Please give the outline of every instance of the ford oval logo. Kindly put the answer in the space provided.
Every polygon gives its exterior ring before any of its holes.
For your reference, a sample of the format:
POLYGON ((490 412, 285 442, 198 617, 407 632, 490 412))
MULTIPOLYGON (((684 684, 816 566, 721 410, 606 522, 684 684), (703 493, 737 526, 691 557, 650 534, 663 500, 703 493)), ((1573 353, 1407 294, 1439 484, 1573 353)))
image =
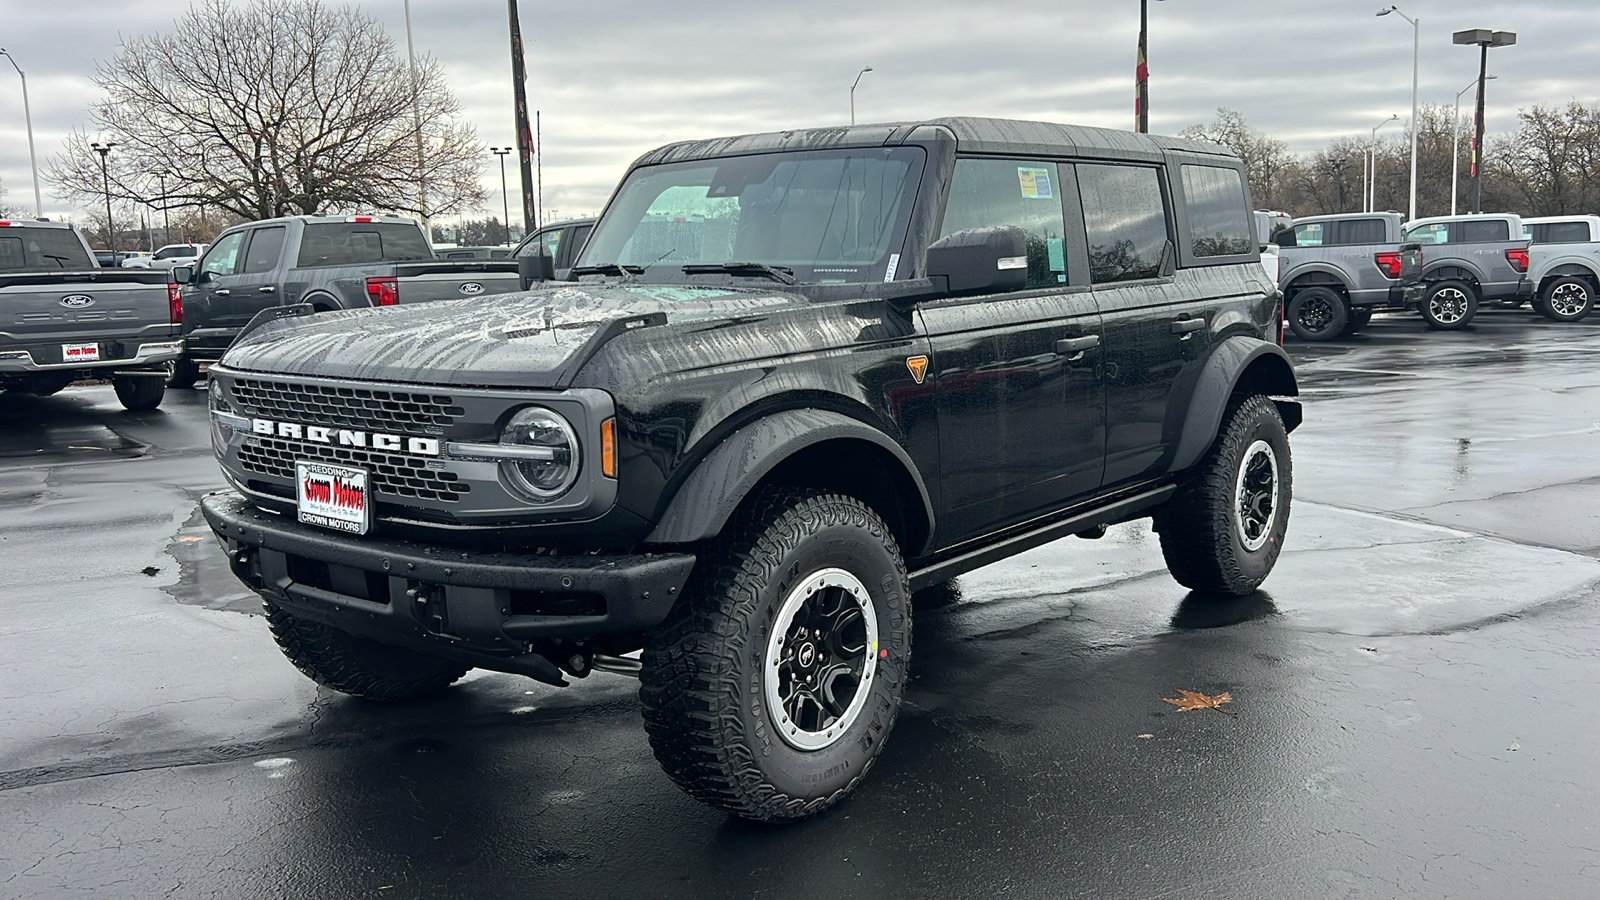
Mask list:
POLYGON ((71 309, 79 309, 91 306, 95 303, 94 298, 88 295, 70 295, 62 298, 58 301, 61 306, 71 309))
POLYGON ((483 292, 484 288, 482 284, 475 282, 466 282, 461 285, 459 289, 462 294, 469 295, 475 295, 483 292))

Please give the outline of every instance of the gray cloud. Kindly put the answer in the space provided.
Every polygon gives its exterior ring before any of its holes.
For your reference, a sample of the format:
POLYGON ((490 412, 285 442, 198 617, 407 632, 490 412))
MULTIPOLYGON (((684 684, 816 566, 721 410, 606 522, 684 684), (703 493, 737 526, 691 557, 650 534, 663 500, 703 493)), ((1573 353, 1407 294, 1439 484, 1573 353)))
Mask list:
MULTIPOLYGON (((856 93, 858 121, 889 121, 954 114, 1032 118, 1131 128, 1137 3, 1075 0, 1041 9, 944 1, 759 3, 706 0, 549 4, 521 1, 531 105, 543 112, 545 208, 564 216, 597 210, 628 163, 647 149, 673 140, 847 122, 850 81, 861 66, 874 66, 856 93)), ((1251 123, 1305 152, 1338 137, 1362 135, 1391 113, 1409 116, 1412 27, 1399 17, 1374 18, 1378 0, 1151 0, 1152 130, 1170 132, 1210 119, 1219 105, 1240 109, 1251 123)), ((1444 104, 1477 73, 1476 51, 1449 43, 1452 30, 1477 26, 1516 30, 1519 45, 1491 52, 1490 130, 1512 128, 1518 107, 1599 99, 1590 71, 1600 43, 1594 0, 1411 0, 1400 8, 1422 21, 1421 99, 1444 104)), ((187 4, 149 0, 73 0, 71 14, 28 0, 13 0, 0 39, 28 72, 39 154, 48 159, 71 128, 86 127, 95 61, 115 54, 119 35, 160 30, 183 12, 187 4)), ((513 139, 505 5, 499 1, 412 0, 416 48, 442 61, 466 115, 486 144, 500 145, 513 139)), ((27 206, 31 196, 20 93, 9 67, 0 72, 0 181, 12 206, 27 206)), ((405 47, 401 0, 362 3, 405 47)), ((483 171, 489 211, 499 211, 499 171, 488 158, 483 171)), ((47 214, 71 212, 47 196, 47 214)))

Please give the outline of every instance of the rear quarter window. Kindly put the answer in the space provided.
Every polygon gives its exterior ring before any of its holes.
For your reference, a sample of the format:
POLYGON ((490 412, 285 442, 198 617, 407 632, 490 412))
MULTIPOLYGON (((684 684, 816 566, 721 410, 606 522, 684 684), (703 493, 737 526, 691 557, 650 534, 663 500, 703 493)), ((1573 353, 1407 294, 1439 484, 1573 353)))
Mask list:
POLYGON ((367 263, 433 259, 433 254, 418 226, 401 223, 334 223, 309 223, 305 228, 296 264, 300 267, 351 265, 367 263))
POLYGON ((1192 255, 1198 259, 1249 254, 1255 248, 1251 236, 1251 215, 1246 202, 1243 181, 1236 169, 1222 167, 1184 164, 1181 168, 1184 196, 1188 219, 1192 255))

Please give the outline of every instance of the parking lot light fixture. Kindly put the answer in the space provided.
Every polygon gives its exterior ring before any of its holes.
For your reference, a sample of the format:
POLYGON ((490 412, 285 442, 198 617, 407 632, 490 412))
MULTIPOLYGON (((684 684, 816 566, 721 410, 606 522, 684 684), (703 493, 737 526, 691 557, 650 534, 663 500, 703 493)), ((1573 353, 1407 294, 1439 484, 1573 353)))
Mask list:
POLYGON ((1418 130, 1418 91, 1420 52, 1420 18, 1414 19, 1404 13, 1394 6, 1377 11, 1378 18, 1394 13, 1413 25, 1414 34, 1413 81, 1411 124, 1409 220, 1417 219, 1418 162, 1417 158, 1418 130))
POLYGON ((850 89, 850 119, 852 127, 855 123, 854 92, 864 74, 873 71, 872 66, 866 66, 859 71, 850 89))
MULTIPOLYGON (((1459 144, 1459 125, 1460 99, 1465 92, 1478 86, 1478 81, 1475 79, 1455 94, 1455 109, 1453 119, 1452 179, 1451 202, 1451 215, 1455 216, 1457 212, 1457 202, 1459 166, 1458 162, 1459 144)), ((1485 80, 1495 80, 1497 75, 1487 75, 1485 80)))
POLYGON ((1480 47, 1480 61, 1472 159, 1473 194, 1471 212, 1475 214, 1481 212, 1483 139, 1485 131, 1485 89, 1487 78, 1487 51, 1492 47, 1512 46, 1517 42, 1515 32, 1493 31, 1486 29, 1468 29, 1453 33, 1453 43, 1459 45, 1476 45, 1480 47))
POLYGON ((116 258, 114 222, 112 218, 111 197, 109 186, 108 164, 107 159, 110 151, 116 144, 112 142, 102 144, 98 142, 91 142, 91 148, 100 156, 106 205, 107 223, 107 248, 115 265, 116 258))
POLYGON ((1365 212, 1372 212, 1375 203, 1376 161, 1376 132, 1386 125, 1399 119, 1397 113, 1392 115, 1372 128, 1364 162, 1364 173, 1365 212))
POLYGON ((42 219, 42 204, 39 179, 35 153, 33 131, 31 125, 31 111, 29 103, 25 73, 20 68, 16 61, 5 48, 0 48, 0 54, 6 57, 18 74, 21 81, 26 126, 28 138, 32 179, 36 205, 36 218, 42 219))

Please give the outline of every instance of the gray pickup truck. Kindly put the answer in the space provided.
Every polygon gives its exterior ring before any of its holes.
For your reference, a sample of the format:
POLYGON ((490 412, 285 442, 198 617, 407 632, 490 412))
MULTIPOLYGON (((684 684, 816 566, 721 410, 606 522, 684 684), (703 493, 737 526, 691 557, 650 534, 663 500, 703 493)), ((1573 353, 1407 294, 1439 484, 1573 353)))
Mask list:
POLYGON ((1528 281, 1533 290, 1533 308, 1539 313, 1555 321, 1574 322, 1587 317, 1593 309, 1596 294, 1600 289, 1600 216, 1588 215, 1523 218, 1524 236, 1531 239, 1528 281))
MULTIPOLYGON (((1407 284, 1416 284, 1423 259, 1415 247, 1401 247, 1401 215, 1387 212, 1315 216, 1295 220, 1291 228, 1277 230, 1272 237, 1279 249, 1278 283, 1285 296, 1287 324, 1301 340, 1322 341, 1353 334, 1366 325, 1375 309, 1408 307, 1407 284)), ((1412 301, 1416 300, 1417 287, 1411 287, 1412 301)))
POLYGON ((1425 260, 1422 273, 1424 291, 1420 307, 1425 320, 1433 327, 1444 329, 1462 328, 1469 324, 1483 301, 1502 301, 1514 305, 1532 298, 1534 283, 1528 278, 1531 242, 1524 236, 1521 218, 1512 214, 1476 214, 1470 215, 1422 218, 1408 223, 1403 233, 1404 241, 1421 243, 1425 260))
POLYGON ((101 268, 78 230, 67 223, 0 220, 0 388, 12 392, 51 395, 81 378, 110 378, 120 402, 130 410, 151 410, 161 403, 169 370, 182 355, 181 314, 177 291, 165 270, 101 268))
POLYGON ((257 221, 237 226, 218 236, 196 267, 176 267, 173 278, 181 284, 187 354, 171 382, 175 386, 192 386, 198 375, 198 363, 217 361, 244 326, 264 308, 308 303, 317 312, 442 300, 515 291, 522 287, 516 262, 505 260, 437 260, 417 221, 394 216, 298 216, 257 221))

